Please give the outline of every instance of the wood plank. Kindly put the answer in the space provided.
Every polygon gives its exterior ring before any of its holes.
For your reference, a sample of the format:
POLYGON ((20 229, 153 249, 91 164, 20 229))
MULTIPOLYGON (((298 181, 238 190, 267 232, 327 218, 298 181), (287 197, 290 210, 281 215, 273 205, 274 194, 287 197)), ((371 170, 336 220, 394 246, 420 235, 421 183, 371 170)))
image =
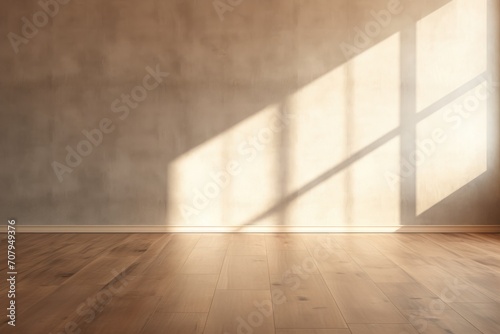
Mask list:
POLYGON ((239 333, 248 333, 271 334, 275 334, 273 314, 273 307, 269 290, 217 290, 208 317, 204 334, 239 333))
POLYGON ((199 235, 187 234, 175 234, 170 237, 167 244, 156 254, 152 261, 148 261, 148 265, 144 270, 143 274, 152 278, 160 278, 177 273, 182 267, 201 237, 199 235))
POLYGON ((349 326, 352 334, 416 334, 418 333, 411 325, 403 324, 353 324, 349 326))
POLYGON ((265 237, 266 246, 268 253, 269 251, 284 250, 306 250, 306 247, 300 235, 280 234, 272 234, 274 235, 269 235, 265 237))
POLYGON ((217 288, 220 289, 244 289, 269 290, 270 288, 268 266, 266 257, 258 255, 253 256, 227 256, 220 274, 219 282, 217 288))
POLYGON ((404 266, 403 268, 416 280, 428 288, 446 302, 492 302, 492 300, 477 290, 469 283, 462 279, 455 276, 436 266, 426 265, 420 266, 404 266))
MULTIPOLYGON (((79 316, 77 312, 78 308, 90 298, 98 293, 103 287, 96 285, 63 285, 52 293, 35 304, 31 305, 26 311, 17 314, 17 319, 15 332, 22 333, 48 333, 52 332, 57 333, 60 328, 64 329, 65 324, 72 321, 78 321, 79 316)), ((11 327, 4 323, 0 328, 1 333, 10 331, 11 327)))
POLYGON ((469 233, 467 234, 462 234, 461 236, 466 239, 467 243, 479 247, 481 250, 490 252, 492 254, 498 255, 498 248, 500 245, 500 233, 494 234, 484 234, 486 235, 469 233), (492 238, 487 238, 490 236, 492 238))
POLYGON ((385 256, 396 264, 400 266, 409 266, 428 265, 433 263, 427 258, 423 257, 419 254, 407 248, 404 242, 394 237, 394 235, 370 235, 369 243, 375 247, 385 256))
POLYGON ((500 302, 500 273, 496 270, 497 266, 496 264, 491 266, 481 264, 466 258, 458 260, 450 260, 444 259, 439 262, 439 267, 444 269, 452 275, 468 283, 472 288, 491 299, 497 302, 500 302))
MULTIPOLYGON (((18 318, 28 316, 31 307, 54 292, 59 287, 53 286, 40 286, 26 285, 23 283, 17 285, 16 298, 16 313, 18 318)), ((8 307, 8 300, 3 296, 7 296, 7 289, 2 289, 0 292, 0 296, 2 296, 0 307, 4 308, 4 309, 8 307)), ((10 320, 5 316, 0 319, 0 326, 5 324, 10 320)), ((2 285, 5 287, 7 285, 2 285)))
POLYGON ((351 334, 351 331, 348 329, 277 329, 275 334, 351 334))
POLYGON ((260 235, 244 234, 236 234, 231 236, 232 238, 228 248, 228 253, 226 254, 230 256, 247 255, 266 255, 266 248, 264 236, 260 235))
POLYGON ((281 276, 291 272, 297 274, 320 274, 314 259, 310 254, 308 250, 281 250, 279 251, 273 250, 268 252, 269 269, 272 276, 281 276))
POLYGON ((334 239, 341 248, 349 252, 377 252, 376 248, 368 242, 369 238, 365 235, 359 234, 336 234, 332 235, 334 239))
POLYGON ((186 261, 183 265, 179 272, 185 274, 219 274, 223 263, 226 252, 226 250, 222 249, 211 249, 208 251, 203 248, 195 248, 188 257, 186 261))
POLYGON ((420 333, 443 334, 481 334, 481 332, 472 325, 455 311, 449 308, 446 308, 439 312, 435 312, 418 316, 410 321, 415 329, 420 333))
POLYGON ((292 282, 283 281, 281 276, 271 276, 272 290, 273 296, 281 295, 285 296, 283 302, 274 304, 275 323, 277 328, 309 329, 318 328, 330 329, 333 328, 348 328, 334 299, 331 295, 323 279, 320 275, 309 275, 302 277, 298 275, 293 275, 292 282))
POLYGON ((433 259, 437 257, 453 259, 454 258, 460 258, 460 257, 455 250, 449 250, 442 246, 423 237, 423 235, 415 235, 397 234, 392 236, 401 242, 405 245, 406 249, 407 248, 419 255, 428 259, 433 259))
POLYGON ((310 253, 313 257, 316 263, 316 265, 321 273, 328 273, 337 272, 341 268, 345 266, 351 267, 353 266, 359 268, 359 266, 354 262, 350 256, 344 249, 325 248, 316 249, 310 250, 310 253))
POLYGON ((464 334, 468 332, 478 334, 479 332, 468 322, 437 296, 422 285, 417 283, 384 283, 378 285, 391 300, 401 311, 418 332, 423 333, 437 333, 441 334, 454 333, 464 334))
POLYGON ((398 309, 408 318, 412 315, 417 315, 423 312, 429 312, 430 308, 441 307, 445 307, 447 306, 438 296, 421 284, 415 282, 413 283, 378 283, 377 285, 398 309))
POLYGON ((132 264, 128 267, 127 271, 129 275, 134 276, 140 276, 145 275, 148 270, 152 265, 160 257, 162 253, 169 243, 172 237, 173 236, 169 234, 165 234, 160 238, 152 243, 148 249, 132 264))
POLYGON ((187 275, 177 274, 167 278, 167 282, 160 301, 158 305, 158 312, 167 313, 178 313, 182 312, 195 313, 208 313, 216 287, 218 275, 187 275))
POLYGON ((302 234, 302 239, 307 249, 311 250, 311 254, 313 254, 315 250, 320 249, 318 248, 333 250, 338 250, 342 249, 340 245, 336 242, 332 234, 302 234))
POLYGON ((145 252, 153 243, 162 237, 162 234, 133 234, 123 241, 119 243, 110 250, 109 253, 112 256, 125 256, 140 255, 145 252))
POLYGON ((500 303, 450 303, 450 306, 463 317, 482 332, 484 334, 496 334, 500 333, 500 303))
POLYGON ((66 256, 61 258, 48 259, 48 261, 43 261, 43 264, 39 266, 35 269, 28 272, 19 272, 18 279, 28 285, 45 286, 58 286, 62 284, 67 280, 93 261, 94 259, 90 258, 85 260, 79 259, 75 256, 66 256))
POLYGON ((153 312, 159 300, 159 297, 147 297, 127 298, 113 297, 110 301, 99 304, 91 304, 86 308, 81 310, 86 316, 81 318, 77 323, 78 329, 82 330, 81 334, 109 334, 132 333, 139 333, 144 326, 153 312), (93 310, 92 306, 97 306, 93 310))
POLYGON ((414 279, 409 275, 404 270, 397 266, 391 267, 382 268, 369 266, 370 267, 363 267, 363 269, 373 281, 377 283, 388 282, 414 282, 414 279))
MULTIPOLYGON (((496 246, 492 249, 488 249, 491 243, 486 242, 481 239, 476 239, 475 237, 468 235, 455 235, 452 240, 444 235, 440 234, 435 235, 432 234, 428 235, 424 235, 423 237, 461 256, 456 260, 461 260, 465 258, 470 260, 469 262, 473 261, 487 266, 490 268, 500 272, 500 254, 498 254, 498 246, 496 246)), ((451 260, 448 256, 447 260, 451 260)))
POLYGON ((148 322, 139 334, 156 334, 160 333, 177 334, 202 334, 205 326, 207 315, 206 313, 167 313, 155 312, 150 318, 148 322))
POLYGON ((134 256, 102 256, 91 262, 65 281, 65 283, 70 285, 87 284, 96 284, 103 285, 108 283, 116 277, 118 273, 124 272, 130 266, 140 257, 136 255, 134 256))
MULTIPOLYGON (((48 285, 57 286, 61 284, 98 258, 108 254, 110 249, 116 245, 105 244, 104 241, 100 243, 93 243, 90 235, 84 235, 79 238, 70 238, 74 240, 79 240, 79 242, 73 244, 69 243, 47 255, 46 258, 42 259, 28 270, 19 272, 19 279, 28 284, 34 284, 43 286, 48 285)), ((122 245, 131 236, 128 236, 121 241, 122 245)), ((26 268, 21 262, 20 267, 26 268)))
POLYGON ((471 273, 464 276, 463 278, 466 282, 470 283, 475 290, 480 292, 484 295, 498 303, 500 303, 500 275, 495 274, 481 273, 475 273, 471 272, 471 273))
POLYGON ((363 269, 374 282, 414 282, 413 278, 409 276, 406 272, 397 265, 382 254, 377 250, 373 250, 369 252, 349 251, 347 252, 355 262, 363 268, 363 269))
POLYGON ((145 275, 129 275, 126 276, 127 284, 122 293, 122 295, 130 298, 143 296, 146 297, 162 297, 165 293, 172 282, 172 276, 166 276, 162 278, 152 277, 145 275))
POLYGON ((208 248, 213 249, 226 250, 229 246, 231 239, 231 235, 229 234, 211 234, 207 235, 202 235, 199 240, 195 247, 196 248, 208 248))
POLYGON ((403 316, 375 284, 365 275, 355 272, 340 272, 334 273, 322 274, 337 303, 347 323, 375 324, 373 323, 406 323, 407 321, 403 316))

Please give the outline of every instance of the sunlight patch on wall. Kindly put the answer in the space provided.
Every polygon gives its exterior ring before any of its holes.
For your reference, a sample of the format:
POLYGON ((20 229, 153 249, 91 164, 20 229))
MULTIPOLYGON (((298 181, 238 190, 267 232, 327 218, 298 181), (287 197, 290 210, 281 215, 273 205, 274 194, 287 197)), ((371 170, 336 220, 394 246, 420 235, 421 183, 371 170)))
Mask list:
MULTIPOLYGON (((287 111, 279 104, 274 104, 262 110, 231 129, 230 135, 231 145, 230 156, 234 159, 240 161, 241 173, 232 178, 232 183, 228 188, 224 200, 225 216, 228 224, 240 226, 247 223, 265 209, 273 206, 279 202, 281 196, 280 191, 285 181, 280 177, 286 167, 287 161, 280 159, 281 138, 285 133, 293 120, 293 115, 287 111)), ((282 211, 276 210, 263 218, 251 223, 255 225, 278 225, 278 218, 282 211)))
POLYGON ((395 138, 364 156, 348 167, 340 171, 331 177, 325 178, 309 191, 305 192, 290 204, 288 219, 289 225, 304 226, 344 226, 355 225, 359 226, 394 225, 399 225, 400 209, 399 179, 395 181, 394 190, 390 188, 385 177, 386 171, 399 171, 399 138, 395 138))
POLYGON ((400 92, 400 39, 398 33, 389 37, 351 60, 299 90, 289 99, 296 115, 291 135, 292 167, 290 177, 290 191, 299 191, 299 196, 288 204, 287 223, 291 225, 309 225, 313 226, 332 225, 337 226, 353 224, 360 225, 399 225, 399 192, 390 190, 384 177, 386 170, 399 171, 399 145, 396 139, 367 153, 358 160, 332 174, 332 170, 349 158, 399 126, 400 92), (304 185, 307 190, 302 192, 304 185))
POLYGON ((170 163, 168 170, 168 183, 167 196, 168 200, 167 215, 167 225, 189 225, 204 226, 211 225, 212 222, 220 222, 222 218, 221 213, 221 202, 218 200, 208 202, 206 192, 213 193, 218 191, 218 187, 208 186, 212 181, 208 173, 211 171, 219 171, 224 169, 224 161, 225 147, 227 140, 224 133, 223 133, 182 154, 170 163))
POLYGON ((401 83, 400 70, 400 34, 396 33, 349 61, 347 65, 347 88, 346 93, 348 97, 346 128, 348 138, 347 149, 349 155, 363 148, 399 126, 400 98, 400 87, 401 83))
MULTIPOLYGON (((400 163, 399 153, 400 151, 400 143, 399 138, 394 138, 358 161, 349 169, 352 181, 350 182, 352 188, 349 192, 352 197, 350 204, 352 215, 351 221, 360 226, 381 225, 400 225, 400 193, 389 188, 385 177, 384 172, 388 170, 398 170, 400 163)), ((395 188, 399 190, 399 181, 396 181, 395 188)))
MULTIPOLYGON (((279 105, 271 105, 234 126, 180 156, 169 165, 168 198, 168 225, 210 226, 233 225, 241 225, 266 208, 271 206, 279 201, 277 181, 279 180, 278 147, 281 133, 289 120, 279 105)), ((274 226, 273 215, 269 215, 264 222, 274 226)))
POLYGON ((487 0, 454 0, 421 19, 417 23, 417 112, 429 106, 485 71, 487 66, 487 0))
POLYGON ((290 203, 287 213, 287 224, 294 226, 345 226, 348 220, 346 206, 347 206, 346 179, 346 171, 344 170, 333 176, 322 180, 310 190, 302 193, 299 197, 290 203))
POLYGON ((417 214, 420 214, 461 188, 486 171, 487 167, 487 106, 488 86, 486 80, 484 82, 420 122, 417 127, 417 206, 417 214))
POLYGON ((346 114, 347 110, 346 83, 346 66, 341 66, 307 85, 296 92, 290 99, 290 103, 295 111, 295 120, 290 132, 291 137, 292 159, 293 169, 290 176, 289 191, 296 191, 347 158, 346 143, 346 114))
POLYGON ((394 34, 348 62, 316 80, 294 93, 290 100, 296 116, 291 134, 291 143, 293 168, 290 178, 290 191, 294 191, 341 163, 352 155, 399 126, 400 89, 399 42, 399 34, 394 34))

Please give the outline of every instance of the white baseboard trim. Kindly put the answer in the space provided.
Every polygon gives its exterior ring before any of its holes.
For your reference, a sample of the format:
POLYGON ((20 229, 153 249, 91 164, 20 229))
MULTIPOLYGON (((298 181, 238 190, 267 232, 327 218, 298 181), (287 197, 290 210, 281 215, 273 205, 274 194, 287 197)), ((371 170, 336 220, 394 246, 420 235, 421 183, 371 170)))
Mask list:
MULTIPOLYGON (((400 226, 303 226, 222 226, 217 227, 195 226, 171 226, 149 225, 140 226, 138 225, 131 226, 125 225, 20 225, 16 226, 16 233, 500 233, 500 225, 422 225, 400 226)), ((3 224, 0 228, 0 233, 6 233, 7 227, 3 224)))

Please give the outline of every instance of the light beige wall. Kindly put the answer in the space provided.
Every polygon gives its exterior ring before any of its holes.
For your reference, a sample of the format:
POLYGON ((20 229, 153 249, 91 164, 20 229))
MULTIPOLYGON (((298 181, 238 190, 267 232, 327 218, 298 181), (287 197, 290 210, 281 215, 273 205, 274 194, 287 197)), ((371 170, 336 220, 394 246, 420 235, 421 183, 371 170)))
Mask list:
POLYGON ((203 226, 282 225, 305 226, 480 225, 500 223, 499 114, 498 102, 499 0, 274 0, 270 1, 226 0, 62 1, 46 7, 53 17, 40 15, 41 5, 34 1, 4 1, 0 17, 0 75, 2 215, 26 225, 180 225, 203 226), (66 161, 69 148, 88 155, 66 161), (86 141, 85 131, 93 132, 95 144, 86 141))

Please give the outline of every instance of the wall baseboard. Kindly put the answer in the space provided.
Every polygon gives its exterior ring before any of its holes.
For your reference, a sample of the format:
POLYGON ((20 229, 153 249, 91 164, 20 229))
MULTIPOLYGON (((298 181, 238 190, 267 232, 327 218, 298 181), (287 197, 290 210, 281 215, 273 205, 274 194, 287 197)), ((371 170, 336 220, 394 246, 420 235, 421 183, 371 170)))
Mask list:
MULTIPOLYGON (((421 225, 399 226, 313 226, 309 227, 297 226, 221 226, 217 227, 195 226, 171 226, 149 225, 145 226, 109 225, 20 225, 16 226, 16 233, 500 233, 500 225, 421 225)), ((8 228, 4 225, 0 227, 0 233, 5 233, 8 228)))

